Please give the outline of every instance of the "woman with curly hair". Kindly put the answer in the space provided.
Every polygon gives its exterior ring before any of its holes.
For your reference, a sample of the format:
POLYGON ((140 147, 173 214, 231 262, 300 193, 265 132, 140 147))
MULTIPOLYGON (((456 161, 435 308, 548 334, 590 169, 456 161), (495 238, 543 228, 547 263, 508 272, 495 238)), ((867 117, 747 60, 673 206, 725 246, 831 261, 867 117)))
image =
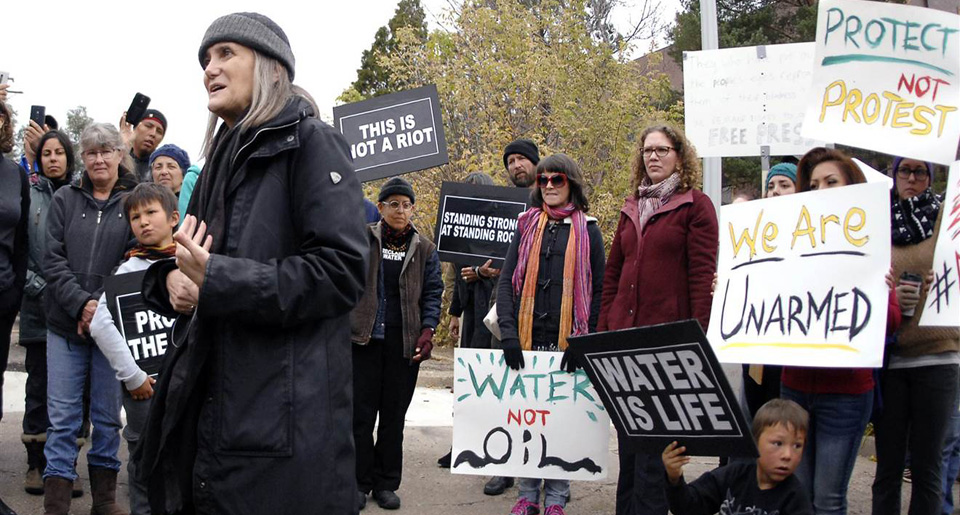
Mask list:
MULTIPOLYGON (((695 150, 680 130, 664 125, 648 127, 639 137, 632 162, 633 192, 625 201, 605 269, 601 307, 597 330, 604 331, 638 327, 697 318, 705 332, 710 318, 712 278, 716 268, 718 246, 718 222, 714 205, 706 195, 696 189, 701 180, 700 162, 695 150)), ((649 514, 666 514, 668 509, 664 491, 665 473, 660 456, 631 452, 621 446, 616 515, 649 514)))
MULTIPOLYGON (((27 231, 29 212, 29 185, 26 175, 20 166, 1 156, 12 150, 14 129, 11 112, 7 105, 0 100, 0 393, 3 387, 3 378, 8 358, 12 328, 20 307, 21 297, 25 282, 28 256, 27 231)), ((14 512, 0 500, 0 514, 11 514, 14 512)), ((2 392, 0 394, 0 419, 2 419, 2 392)))

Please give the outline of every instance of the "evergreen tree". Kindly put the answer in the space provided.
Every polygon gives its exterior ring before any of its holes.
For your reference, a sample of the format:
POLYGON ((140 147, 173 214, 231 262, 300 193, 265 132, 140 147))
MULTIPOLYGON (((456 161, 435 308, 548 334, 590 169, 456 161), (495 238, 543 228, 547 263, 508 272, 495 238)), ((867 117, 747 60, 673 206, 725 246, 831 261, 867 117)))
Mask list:
POLYGON ((380 62, 383 58, 396 52, 400 30, 409 30, 416 39, 425 43, 428 35, 424 12, 419 0, 400 0, 394 15, 389 22, 378 30, 371 48, 362 52, 361 67, 357 72, 357 79, 348 90, 341 95, 341 101, 353 101, 370 98, 404 89, 394 78, 389 69, 380 62))

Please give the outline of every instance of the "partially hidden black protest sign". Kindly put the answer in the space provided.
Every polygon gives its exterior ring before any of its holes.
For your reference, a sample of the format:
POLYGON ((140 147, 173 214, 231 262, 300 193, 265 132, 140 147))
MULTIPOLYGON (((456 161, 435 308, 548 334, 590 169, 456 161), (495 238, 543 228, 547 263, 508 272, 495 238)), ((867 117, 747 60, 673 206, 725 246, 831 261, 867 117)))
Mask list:
POLYGON ((449 161, 442 123, 440 107, 436 85, 427 86, 386 95, 363 101, 334 107, 334 124, 343 135, 349 144, 358 178, 364 182, 425 169, 445 164, 449 161))
POLYGON ((138 366, 148 374, 155 377, 159 373, 164 355, 168 345, 172 340, 172 330, 174 319, 161 316, 148 308, 143 299, 141 289, 145 271, 109 276, 104 282, 107 304, 116 325, 138 366))
POLYGON ((677 441, 688 449, 685 454, 707 456, 756 456, 757 452, 751 434, 723 372, 698 322, 693 319, 681 322, 593 334, 569 339, 571 347, 588 375, 617 429, 621 444, 634 451, 659 455, 670 442, 677 441))
POLYGON ((495 267, 501 266, 517 228, 518 216, 529 207, 530 191, 524 188, 489 186, 449 182, 442 182, 435 237, 438 254, 441 260, 470 265, 481 265, 492 258, 495 267))

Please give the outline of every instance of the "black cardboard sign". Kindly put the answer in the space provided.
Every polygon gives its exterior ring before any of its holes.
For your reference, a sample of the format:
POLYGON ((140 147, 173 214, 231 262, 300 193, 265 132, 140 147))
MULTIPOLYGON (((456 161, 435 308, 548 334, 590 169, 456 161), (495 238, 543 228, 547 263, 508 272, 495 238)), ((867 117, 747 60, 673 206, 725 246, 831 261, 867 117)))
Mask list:
POLYGON ((494 268, 500 267, 516 232, 518 216, 529 208, 530 190, 525 188, 490 186, 448 182, 442 182, 435 237, 438 254, 441 260, 466 265, 482 265, 492 258, 494 268))
POLYGON ((364 182, 421 170, 445 164, 449 161, 443 128, 437 90, 435 85, 427 85, 419 88, 381 96, 364 101, 333 107, 334 125, 343 135, 349 144, 358 178, 364 182))
POLYGON ((757 456, 757 451, 751 433, 721 367, 697 320, 687 321, 573 337, 567 340, 588 375, 617 429, 620 441, 633 451, 659 455, 669 443, 675 440, 687 448, 686 454, 705 456, 757 456))
POLYGON ((116 324, 138 366, 152 377, 157 377, 168 345, 172 343, 172 331, 174 320, 157 314, 146 306, 141 293, 144 271, 106 277, 104 283, 107 305, 116 324))

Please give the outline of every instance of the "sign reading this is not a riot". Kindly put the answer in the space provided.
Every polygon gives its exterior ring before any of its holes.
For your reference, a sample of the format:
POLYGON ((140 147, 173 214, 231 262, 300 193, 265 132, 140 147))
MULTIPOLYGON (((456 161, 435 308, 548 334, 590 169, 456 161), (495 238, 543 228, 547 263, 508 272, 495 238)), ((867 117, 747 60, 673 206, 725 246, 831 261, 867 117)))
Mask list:
POLYGON ((960 326, 960 161, 956 161, 950 169, 946 193, 941 210, 940 228, 938 233, 933 262, 934 279, 921 314, 919 326, 946 326, 955 327, 960 326))
POLYGON ((824 367, 881 367, 889 292, 885 282, 891 258, 889 192, 884 183, 867 183, 723 206, 721 212, 718 281, 714 292, 708 338, 721 362, 824 367))
POLYGON ((815 71, 802 132, 805 137, 837 142, 887 153, 946 164, 954 161, 960 129, 960 16, 933 9, 861 0, 822 0, 819 4, 817 24, 815 71))
POLYGON ((524 351, 525 367, 516 372, 507 366, 500 350, 457 349, 455 355, 454 420, 452 462, 452 473, 580 480, 598 480, 606 477, 611 423, 601 402, 584 370, 578 370, 573 374, 560 370, 561 353, 524 351))
POLYGON ((359 102, 333 107, 334 124, 347 140, 358 178, 364 182, 439 166, 448 162, 447 147, 443 129, 438 93, 434 84, 381 96, 359 102))

